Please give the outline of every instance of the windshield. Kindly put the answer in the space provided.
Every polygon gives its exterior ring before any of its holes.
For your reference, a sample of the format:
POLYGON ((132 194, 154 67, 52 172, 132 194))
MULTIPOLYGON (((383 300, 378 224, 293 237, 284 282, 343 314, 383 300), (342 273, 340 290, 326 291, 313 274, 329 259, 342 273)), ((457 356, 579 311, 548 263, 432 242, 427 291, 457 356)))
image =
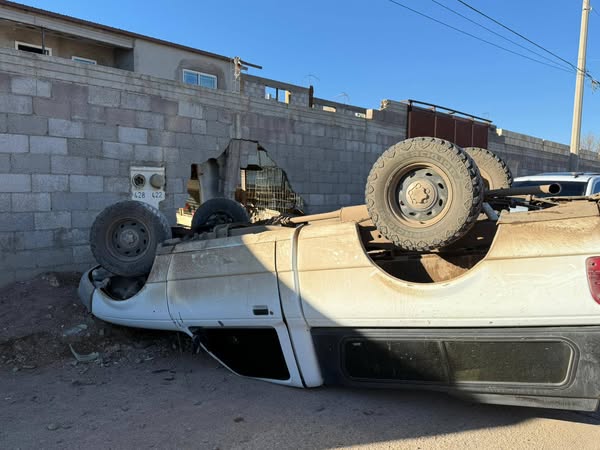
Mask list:
POLYGON ((540 194, 535 196, 540 197, 569 196, 581 196, 585 195, 587 181, 563 181, 559 182, 550 180, 529 180, 525 181, 517 181, 513 182, 512 187, 518 187, 537 186, 557 183, 561 185, 561 190, 559 194, 540 194))

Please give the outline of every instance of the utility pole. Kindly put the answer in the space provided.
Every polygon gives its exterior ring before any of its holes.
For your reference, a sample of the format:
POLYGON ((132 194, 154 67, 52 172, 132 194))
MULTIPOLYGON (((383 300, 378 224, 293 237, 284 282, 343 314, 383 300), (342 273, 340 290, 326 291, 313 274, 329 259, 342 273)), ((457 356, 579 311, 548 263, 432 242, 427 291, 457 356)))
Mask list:
POLYGON ((585 78, 586 72, 586 54, 587 44, 588 24, 590 8, 590 0, 583 0, 580 36, 577 66, 575 96, 570 148, 569 171, 578 171, 582 110, 585 78))

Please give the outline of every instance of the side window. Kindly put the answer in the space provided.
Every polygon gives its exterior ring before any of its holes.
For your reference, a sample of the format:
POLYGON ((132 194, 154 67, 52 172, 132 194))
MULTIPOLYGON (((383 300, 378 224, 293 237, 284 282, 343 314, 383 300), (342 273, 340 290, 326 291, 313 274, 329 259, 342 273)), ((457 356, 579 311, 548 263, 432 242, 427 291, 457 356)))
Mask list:
POLYGON ((187 69, 183 69, 183 77, 182 81, 187 84, 191 84, 213 89, 217 89, 217 77, 214 75, 208 74, 187 69))
POLYGON ((46 47, 42 49, 42 46, 18 41, 15 41, 15 49, 39 54, 52 55, 52 48, 46 47))
POLYGON ((90 59, 77 56, 73 56, 71 57, 72 61, 73 61, 81 63, 86 64, 96 65, 98 61, 90 59))
POLYGON ((596 180, 593 186, 593 188, 591 194, 595 194, 600 192, 600 179, 596 180))

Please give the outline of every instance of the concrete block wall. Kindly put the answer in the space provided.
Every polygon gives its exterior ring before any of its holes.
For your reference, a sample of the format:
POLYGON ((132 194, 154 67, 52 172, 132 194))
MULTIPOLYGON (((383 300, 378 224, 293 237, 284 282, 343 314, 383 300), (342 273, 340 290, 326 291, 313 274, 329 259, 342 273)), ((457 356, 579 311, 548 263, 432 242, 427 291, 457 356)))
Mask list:
MULTIPOLYGON (((103 66, 84 66, 59 58, 0 49, 0 285, 48 270, 83 270, 94 262, 87 242, 90 227, 97 213, 110 204, 130 197, 129 170, 132 165, 164 166, 167 179, 167 196, 159 207, 174 224, 176 208, 184 206, 187 196, 185 188, 192 164, 218 157, 234 138, 259 143, 287 174, 293 189, 304 198, 308 213, 316 213, 363 202, 366 177, 374 161, 389 146, 405 138, 408 108, 403 103, 385 100, 379 110, 367 109, 363 118, 353 114, 362 109, 342 104, 336 113, 308 107, 308 91, 280 82, 280 88, 300 89, 289 104, 264 99, 264 87, 273 81, 247 76, 242 77, 242 93, 207 89, 103 66)), ((494 130, 490 136, 490 148, 506 158, 515 175, 552 170, 565 170, 568 166, 568 147, 504 130, 494 130)), ((596 154, 582 153, 581 169, 600 170, 596 154)))
MULTIPOLYGON (((568 171, 569 167, 569 146, 562 144, 498 128, 490 131, 488 148, 504 158, 515 177, 545 172, 568 171)), ((600 160, 597 153, 586 151, 581 151, 579 157, 579 171, 600 172, 600 160)))
POLYGON ((94 263, 88 244, 89 229, 98 212, 112 203, 129 197, 129 168, 133 165, 165 166, 167 178, 167 195, 160 208, 174 224, 176 208, 184 205, 187 198, 185 188, 191 165, 220 155, 234 138, 258 142, 287 174, 293 189, 304 198, 308 212, 315 213, 363 202, 365 179, 373 162, 387 147, 405 137, 404 128, 382 119, 368 119, 310 109, 307 105, 287 104, 239 93, 212 90, 101 66, 81 66, 64 59, 0 49, 0 285, 48 270, 82 270, 94 263))

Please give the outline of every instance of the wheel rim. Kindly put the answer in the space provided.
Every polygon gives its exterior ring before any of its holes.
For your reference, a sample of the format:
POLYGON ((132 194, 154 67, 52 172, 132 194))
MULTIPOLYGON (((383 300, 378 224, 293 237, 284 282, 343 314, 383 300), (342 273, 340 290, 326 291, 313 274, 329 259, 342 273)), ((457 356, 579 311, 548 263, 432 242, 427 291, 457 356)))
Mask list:
POLYGON ((149 247, 150 243, 150 236, 147 228, 143 223, 138 220, 132 219, 124 219, 116 222, 108 229, 108 242, 110 242, 109 250, 113 256, 123 261, 130 261, 138 258, 145 254, 149 247))
POLYGON ((209 215, 204 225, 212 228, 217 225, 231 223, 233 223, 233 217, 226 213, 221 211, 213 213, 209 215))
POLYGON ((428 227, 438 222, 448 213, 452 200, 452 189, 448 175, 439 167, 433 164, 413 164, 399 170, 392 178, 386 189, 386 194, 388 205, 398 220, 411 227, 428 227))

